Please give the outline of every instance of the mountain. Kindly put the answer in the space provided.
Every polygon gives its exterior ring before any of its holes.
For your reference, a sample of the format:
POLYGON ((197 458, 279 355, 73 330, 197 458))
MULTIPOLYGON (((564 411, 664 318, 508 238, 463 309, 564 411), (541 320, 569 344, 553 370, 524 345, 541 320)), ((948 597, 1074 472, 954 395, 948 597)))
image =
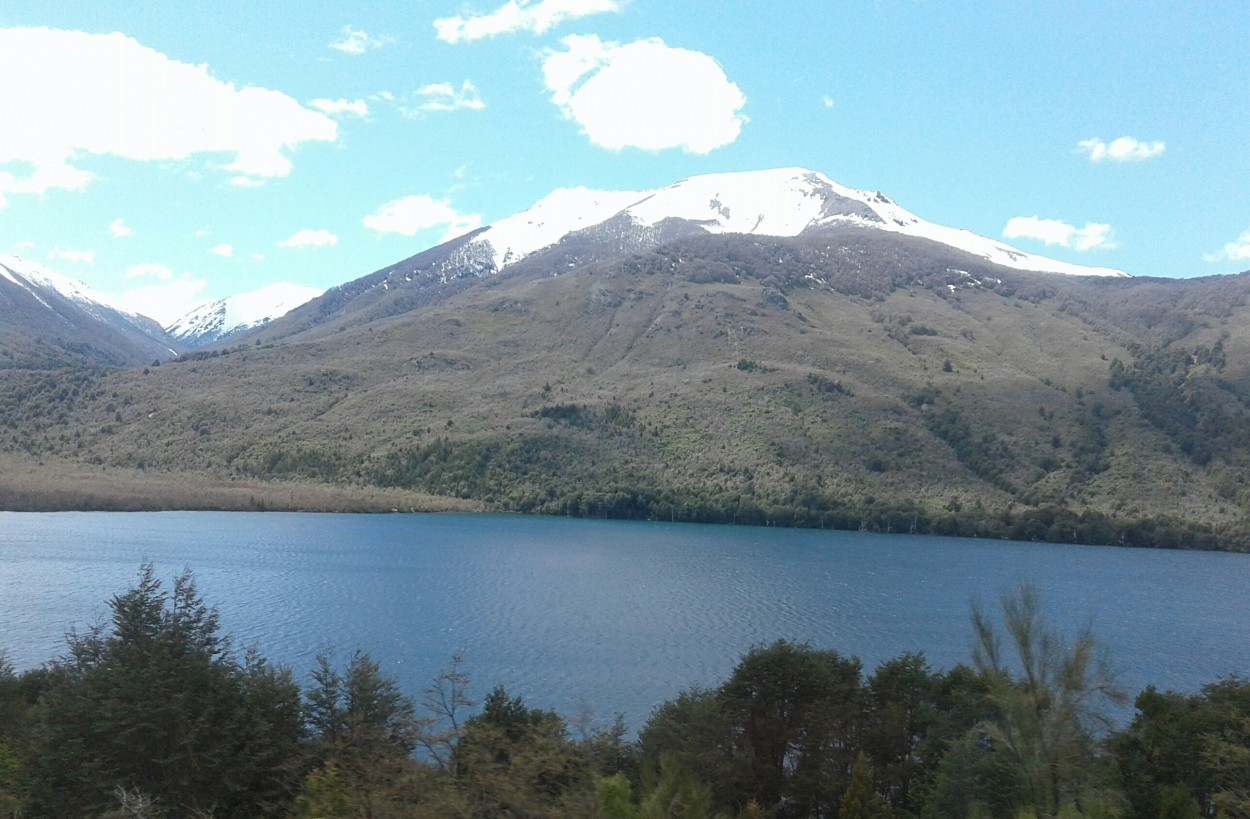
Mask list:
POLYGON ((220 299, 202 304, 165 328, 165 332, 189 349, 194 349, 225 340, 248 330, 259 327, 320 295, 323 291, 316 288, 286 283, 276 283, 255 291, 220 299))
POLYGON ((364 508, 417 506, 396 495, 497 510, 711 522, 800 525, 1092 543, 1243 549, 1250 543, 1250 275, 1172 280, 1024 271, 1024 255, 1000 254, 960 232, 944 233, 865 195, 850 197, 815 175, 771 172, 732 178, 791 180, 739 196, 742 186, 685 183, 643 196, 557 207, 552 202, 353 280, 237 338, 247 342, 143 370, 0 380, 0 504, 19 496, 27 507, 205 505, 205 486, 248 486, 253 505, 338 509, 311 491, 351 493, 364 508), (31 497, 37 485, 62 487, 53 496, 31 497))
POLYGON ((819 173, 798 167, 754 172, 713 174, 690 178, 661 189, 646 191, 595 191, 582 188, 557 190, 527 211, 505 219, 474 236, 460 252, 465 255, 486 255, 497 273, 537 251, 579 235, 613 243, 617 252, 634 252, 655 246, 659 242, 698 232, 790 237, 853 227, 928 239, 1009 268, 1076 275, 1126 276, 1122 271, 1074 265, 1029 254, 994 240, 922 220, 880 193, 843 187, 819 173))
POLYGON ((834 240, 852 237, 910 247, 927 241, 958 270, 988 263, 1005 268, 1082 276, 1127 277, 1122 270, 1081 266, 1034 255, 964 230, 945 227, 920 219, 878 192, 847 189, 819 173, 798 167, 763 171, 704 175, 650 191, 599 191, 579 187, 557 189, 529 209, 326 292, 273 324, 257 337, 273 341, 337 319, 359 324, 443 300, 482 277, 536 271, 541 275, 559 274, 585 265, 643 252, 682 238, 723 235, 834 240))
POLYGON ((0 368, 18 367, 28 369, 75 365, 132 366, 173 357, 178 351, 156 322, 146 317, 120 309, 79 283, 41 265, 8 254, 0 254, 0 368))

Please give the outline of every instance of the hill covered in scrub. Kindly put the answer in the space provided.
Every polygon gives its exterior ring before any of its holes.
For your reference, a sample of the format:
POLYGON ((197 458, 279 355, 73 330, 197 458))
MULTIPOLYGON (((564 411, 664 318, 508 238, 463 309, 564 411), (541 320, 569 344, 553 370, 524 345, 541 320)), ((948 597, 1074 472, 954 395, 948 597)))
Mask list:
POLYGON ((1245 421, 1250 392, 1249 276, 1181 280, 1075 277, 1008 270, 923 239, 854 231, 798 237, 690 236, 615 258, 569 267, 567 246, 536 253, 501 274, 428 282, 403 264, 363 279, 350 299, 333 290, 235 345, 141 370, 7 373, 0 398, 0 452, 101 469, 140 469, 189 481, 233 479, 402 489, 482 503, 486 508, 560 514, 835 527, 1163 546, 1245 548, 1250 450, 1245 421))
POLYGON ((0 507, 9 508, 475 508, 569 515, 845 528, 1073 542, 1236 549, 1250 545, 1250 385, 1250 274, 1187 280, 1141 279, 1036 257, 990 239, 923 221, 877 192, 852 190, 802 168, 700 177, 646 192, 556 191, 533 208, 337 287, 218 345, 136 369, 109 369, 82 357, 0 369, 0 507))

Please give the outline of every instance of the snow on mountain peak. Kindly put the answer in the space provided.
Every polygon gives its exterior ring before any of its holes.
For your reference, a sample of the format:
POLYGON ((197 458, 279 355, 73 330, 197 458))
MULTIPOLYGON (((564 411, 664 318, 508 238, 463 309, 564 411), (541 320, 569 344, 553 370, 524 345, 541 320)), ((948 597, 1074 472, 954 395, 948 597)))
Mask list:
POLYGON ((232 333, 261 325, 279 317, 325 292, 316 288, 286 283, 276 283, 257 290, 204 303, 165 328, 171 336, 193 346, 209 343, 232 333))
POLYGON ((801 168, 782 168, 768 170, 700 175, 652 191, 597 191, 584 188, 558 189, 528 210, 497 222, 473 238, 470 243, 488 249, 498 271, 578 231, 621 218, 633 224, 641 236, 666 220, 679 220, 712 233, 738 233, 792 238, 808 230, 841 225, 874 229, 933 240, 1011 268, 1076 275, 1124 276, 1123 271, 1077 265, 1030 254, 998 241, 963 230, 929 223, 906 210, 879 192, 844 188, 820 173, 801 168))
POLYGON ((50 291, 77 304, 90 313, 99 317, 101 307, 133 319, 146 318, 113 302, 107 297, 92 290, 85 284, 35 262, 8 254, 0 253, 0 276, 28 291, 45 307, 49 306, 40 293, 50 291))

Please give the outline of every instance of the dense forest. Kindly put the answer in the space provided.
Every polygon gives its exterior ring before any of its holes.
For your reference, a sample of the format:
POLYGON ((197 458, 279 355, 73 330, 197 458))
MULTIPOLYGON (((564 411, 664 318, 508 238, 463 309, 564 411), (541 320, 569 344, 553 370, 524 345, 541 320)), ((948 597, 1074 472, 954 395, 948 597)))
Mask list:
POLYGON ((304 684, 251 650, 238 654, 187 572, 165 586, 148 564, 132 588, 109 601, 111 621, 68 635, 65 656, 23 673, 0 661, 0 817, 589 817, 620 819, 772 817, 1250 817, 1250 680, 1232 676, 1188 694, 1147 690, 1138 695, 1132 721, 1116 729, 1108 710, 1124 700, 1091 633, 1066 638, 1051 629, 1032 587, 1003 599, 1001 636, 986 611, 972 610, 975 648, 968 664, 938 671, 919 654, 901 655, 868 672, 854 656, 782 640, 750 649, 720 687, 689 689, 658 707, 634 737, 620 717, 607 726, 535 708, 497 686, 478 702, 463 658, 457 656, 416 696, 403 693, 369 656, 357 652, 341 665, 321 656, 304 684))

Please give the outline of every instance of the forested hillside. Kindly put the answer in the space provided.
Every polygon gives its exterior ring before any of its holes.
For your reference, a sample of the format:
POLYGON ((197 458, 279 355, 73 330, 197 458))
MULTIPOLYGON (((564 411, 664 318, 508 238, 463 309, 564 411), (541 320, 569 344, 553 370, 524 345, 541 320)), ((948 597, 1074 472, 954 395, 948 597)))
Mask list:
POLYGON ((1010 271, 918 238, 849 233, 781 238, 693 236, 616 259, 580 265, 575 247, 562 246, 528 257, 505 274, 440 281, 420 273, 442 257, 423 254, 314 301, 238 344, 135 370, 0 371, 0 458, 29 466, 22 474, 67 489, 41 499, 24 480, 0 478, 0 505, 10 508, 72 507, 89 495, 93 508, 134 505, 136 475, 187 490, 149 496, 147 509, 185 505, 201 485, 232 483, 258 488, 217 505, 235 508, 323 508, 308 487, 324 487, 342 498, 333 508, 436 508, 439 502, 536 513, 865 529, 1057 541, 1241 550, 1250 545, 1250 329, 1250 275, 1186 280, 1108 279, 1010 271))

